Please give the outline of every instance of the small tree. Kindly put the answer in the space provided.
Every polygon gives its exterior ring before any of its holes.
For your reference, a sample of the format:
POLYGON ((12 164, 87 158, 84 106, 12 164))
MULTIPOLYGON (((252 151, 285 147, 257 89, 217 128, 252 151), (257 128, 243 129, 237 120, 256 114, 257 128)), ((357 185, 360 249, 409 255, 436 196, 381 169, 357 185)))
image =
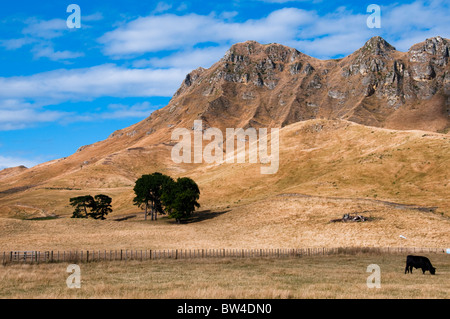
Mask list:
POLYGON ((70 203, 75 209, 73 213, 72 218, 86 218, 90 217, 96 219, 106 219, 105 216, 112 212, 111 204, 112 200, 109 196, 104 195, 100 194, 93 197, 91 195, 87 195, 73 198, 70 199, 70 203))
POLYGON ((188 218, 195 210, 195 209, 200 207, 198 200, 200 195, 200 191, 197 184, 190 178, 185 177, 183 178, 178 178, 176 182, 171 183, 165 190, 164 194, 162 196, 162 202, 169 214, 169 218, 173 218, 179 223, 184 219, 188 218))
POLYGON ((73 198, 70 198, 70 205, 72 205, 75 209, 72 218, 88 218, 90 213, 88 210, 89 208, 90 212, 95 206, 95 201, 93 197, 89 195, 84 195, 86 196, 81 196, 73 198))
POLYGON ((164 189, 173 181, 171 177, 162 174, 158 172, 148 175, 144 175, 136 181, 134 189, 136 196, 133 201, 136 206, 141 207, 145 207, 145 220, 147 220, 148 211, 149 205, 151 208, 151 220, 156 220, 158 213, 165 214, 161 201, 161 197, 164 192, 164 189))
POLYGON ((101 194, 99 194, 94 197, 96 205, 95 204, 95 209, 91 214, 92 218, 96 219, 100 219, 103 220, 107 218, 105 216, 112 212, 112 206, 111 204, 112 200, 109 196, 101 194))

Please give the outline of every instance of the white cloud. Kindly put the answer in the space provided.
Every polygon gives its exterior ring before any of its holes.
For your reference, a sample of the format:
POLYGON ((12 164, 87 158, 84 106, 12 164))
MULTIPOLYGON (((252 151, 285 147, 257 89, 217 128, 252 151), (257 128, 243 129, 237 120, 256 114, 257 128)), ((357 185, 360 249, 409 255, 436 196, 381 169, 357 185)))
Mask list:
POLYGON ((36 42, 36 40, 31 38, 20 38, 16 39, 2 40, 1 39, 0 44, 8 50, 15 50, 23 47, 23 46, 31 44, 36 42))
POLYGON ((122 104, 112 104, 108 105, 107 110, 102 112, 96 113, 71 114, 67 114, 60 122, 64 124, 72 123, 77 122, 88 122, 104 120, 126 119, 131 118, 142 119, 148 117, 152 112, 161 107, 162 106, 154 106, 147 102, 143 102, 141 103, 137 103, 131 106, 122 104))
MULTIPOLYGON (((41 20, 33 17, 28 19, 24 22, 26 26, 21 30, 24 37, 13 39, 1 40, 0 44, 8 50, 14 50, 19 49, 27 45, 32 45, 30 50, 33 54, 35 59, 47 58, 53 61, 61 61, 63 62, 84 56, 84 53, 80 52, 74 52, 66 50, 58 51, 54 49, 53 40, 62 36, 70 31, 67 27, 66 20, 61 19, 41 20)), ((90 21, 95 21, 100 19, 103 17, 97 13, 86 18, 90 21)))
POLYGON ((83 113, 59 111, 49 111, 40 106, 28 103, 22 103, 18 101, 10 101, 0 102, 0 131, 6 131, 17 130, 35 126, 41 123, 47 123, 56 122, 62 124, 67 124, 81 122, 89 122, 103 120, 126 119, 132 118, 141 119, 148 117, 152 112, 161 107, 161 105, 155 106, 147 102, 137 103, 133 105, 117 104, 112 104, 108 105, 107 109, 96 113, 92 112, 88 113, 83 113))
MULTIPOLYGON (((103 20, 104 18, 103 14, 99 12, 94 13, 89 15, 82 15, 82 22, 89 21, 87 22, 98 21, 103 20)), ((83 26, 84 28, 84 24, 83 22, 83 26)))
POLYGON ((170 4, 163 2, 158 2, 157 6, 156 7, 153 12, 154 13, 160 13, 165 12, 169 10, 173 7, 172 4, 170 4))
POLYGON ((75 52, 66 50, 60 51, 55 51, 55 50, 51 44, 42 44, 34 46, 30 51, 34 54, 34 58, 37 59, 44 57, 45 57, 53 61, 65 61, 73 59, 84 56, 84 52, 75 52))
POLYGON ((108 106, 109 112, 104 112, 99 116, 103 119, 112 119, 135 118, 143 118, 148 117, 151 113, 157 109, 157 108, 153 106, 148 102, 141 102, 143 103, 138 103, 131 106, 120 104, 112 104, 108 106))
POLYGON ((15 157, 5 156, 1 156, 0 154, 0 170, 5 169, 3 168, 15 167, 23 165, 29 168, 39 164, 39 162, 21 158, 15 157))
POLYGON ((407 51, 413 45, 423 41, 427 38, 439 36, 450 38, 449 18, 450 10, 450 4, 448 1, 434 0, 429 1, 415 1, 411 3, 398 6, 393 5, 382 7, 382 13, 381 18, 382 28, 386 34, 386 37, 392 38, 397 49, 403 51, 407 51))
POLYGON ((113 64, 105 64, 89 68, 75 69, 62 69, 26 76, 6 77, 0 77, 0 99, 30 99, 36 101, 49 100, 55 102, 72 100, 73 101, 84 101, 106 96, 111 97, 139 97, 162 96, 170 96, 176 91, 182 80, 190 70, 184 69, 134 69, 119 67, 113 64))
POLYGON ((27 25, 23 30, 22 33, 36 38, 47 39, 51 39, 59 37, 63 35, 67 31, 67 27, 66 20, 60 19, 43 20, 39 20, 35 18, 31 18, 26 21, 27 25))
POLYGON ((11 102, 11 100, 7 100, 4 102, 0 100, 0 131, 16 130, 25 128, 40 123, 45 123, 54 122, 60 120, 69 114, 68 112, 54 111, 48 111, 42 110, 39 106, 31 104, 32 103, 11 102))
POLYGON ((51 111, 44 109, 48 106, 66 102, 91 101, 101 97, 138 97, 171 96, 179 86, 182 80, 190 70, 173 68, 167 69, 129 69, 110 64, 106 64, 90 68, 78 69, 61 69, 29 76, 11 77, 0 77, 0 130, 14 130, 21 129, 41 123, 57 122, 62 123, 89 121, 95 117, 103 119, 124 118, 144 118, 156 109, 146 103, 129 106, 117 106, 112 105, 108 111, 98 114, 82 114, 60 110, 56 111, 51 111))
POLYGON ((295 38, 298 28, 312 22, 312 17, 307 11, 294 8, 286 8, 272 12, 268 17, 257 20, 248 20, 242 23, 227 22, 212 15, 205 15, 191 14, 180 16, 172 14, 168 14, 138 18, 102 36, 99 40, 105 47, 104 51, 106 55, 116 56, 140 55, 148 52, 156 52, 166 50, 184 50, 188 48, 193 48, 198 44, 209 42, 224 44, 253 40, 265 43, 272 42, 276 39, 283 41, 295 38))
MULTIPOLYGON (((424 40, 428 37, 440 35, 449 38, 448 17, 448 4, 440 0, 428 1, 417 1, 407 4, 382 6, 382 29, 368 29, 366 22, 369 16, 364 5, 358 13, 342 7, 324 15, 312 10, 304 10, 296 8, 285 8, 271 12, 268 16, 257 19, 251 19, 241 22, 235 22, 223 15, 200 15, 196 14, 176 15, 172 14, 154 15, 138 18, 103 35, 98 41, 104 45, 104 54, 114 57, 137 57, 150 52, 177 50, 193 55, 193 51, 204 47, 203 43, 213 43, 217 46, 229 46, 237 42, 253 40, 263 43, 275 42, 292 46, 307 54, 324 59, 339 55, 347 55, 359 48, 372 36, 381 35, 400 49, 406 50, 413 44, 424 40)), ((265 2, 282 3, 295 1, 275 0, 261 0, 265 2)), ((167 57, 167 64, 177 56, 178 54, 167 57)), ((150 63, 159 62, 154 58, 150 63)), ((159 63, 164 63, 160 57, 159 63)))
POLYGON ((188 4, 184 2, 183 2, 175 9, 180 12, 183 11, 187 10, 188 8, 188 4))
POLYGON ((166 57, 159 58, 143 59, 134 61, 133 65, 138 68, 146 67, 167 68, 183 68, 192 70, 201 67, 208 68, 221 59, 229 48, 228 46, 222 46, 220 47, 210 47, 199 49, 189 49, 185 51, 180 51, 166 57))

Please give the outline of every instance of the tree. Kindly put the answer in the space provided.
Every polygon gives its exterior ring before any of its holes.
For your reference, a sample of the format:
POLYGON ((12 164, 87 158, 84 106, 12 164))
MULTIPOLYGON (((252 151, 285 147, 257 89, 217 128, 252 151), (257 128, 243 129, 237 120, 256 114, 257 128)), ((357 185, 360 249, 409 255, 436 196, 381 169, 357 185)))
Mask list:
POLYGON ((185 177, 183 178, 178 178, 176 182, 171 183, 165 188, 165 192, 162 196, 162 202, 169 214, 169 218, 174 218, 179 224, 182 219, 188 218, 195 210, 195 209, 200 207, 198 200, 200 195, 200 191, 197 184, 190 178, 185 177))
POLYGON ((94 196, 88 195, 72 198, 70 199, 70 203, 75 209, 73 213, 72 218, 86 218, 90 217, 96 219, 100 219, 104 220, 106 215, 112 212, 111 204, 112 200, 109 196, 101 194, 94 196))
POLYGON ((151 220, 156 220, 158 213, 165 214, 161 201, 161 197, 168 185, 170 185, 173 181, 171 177, 162 174, 158 172, 154 173, 149 175, 144 175, 139 178, 136 182, 134 189, 136 196, 133 201, 136 206, 141 207, 145 207, 145 220, 147 220, 148 211, 149 205, 151 208, 151 220))
POLYGON ((95 210, 91 213, 91 217, 95 219, 99 219, 103 220, 107 218, 105 216, 112 212, 112 206, 111 204, 112 200, 109 196, 101 194, 99 194, 94 197, 96 205, 95 206, 95 210))
POLYGON ((89 195, 84 195, 86 196, 81 196, 73 198, 70 198, 70 205, 72 205, 75 209, 72 218, 88 218, 90 213, 88 213, 88 207, 91 211, 93 209, 95 205, 95 201, 93 197, 89 195))

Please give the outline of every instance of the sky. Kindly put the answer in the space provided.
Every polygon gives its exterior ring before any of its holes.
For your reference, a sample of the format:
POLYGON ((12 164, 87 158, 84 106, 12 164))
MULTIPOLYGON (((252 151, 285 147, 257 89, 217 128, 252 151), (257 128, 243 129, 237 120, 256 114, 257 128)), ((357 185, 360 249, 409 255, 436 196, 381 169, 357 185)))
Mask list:
POLYGON ((154 111, 167 105, 187 74, 198 67, 208 68, 220 59, 233 44, 253 39, 263 44, 278 43, 292 47, 308 55, 322 59, 341 58, 355 51, 373 36, 381 36, 400 51, 407 51, 414 44, 435 36, 450 38, 450 2, 442 0, 353 1, 297 0, 159 1, 71 0, 23 1, 2 1, 0 8, 0 169, 22 165, 29 167, 51 160, 69 156, 82 146, 106 139, 113 131, 127 127, 146 118, 154 111), (380 7, 380 28, 370 28, 367 20, 373 21, 373 11, 367 9, 372 3, 380 7), (78 5, 80 19, 74 18, 78 11, 68 10, 70 4, 78 5), (78 21, 79 28, 72 25, 78 21))

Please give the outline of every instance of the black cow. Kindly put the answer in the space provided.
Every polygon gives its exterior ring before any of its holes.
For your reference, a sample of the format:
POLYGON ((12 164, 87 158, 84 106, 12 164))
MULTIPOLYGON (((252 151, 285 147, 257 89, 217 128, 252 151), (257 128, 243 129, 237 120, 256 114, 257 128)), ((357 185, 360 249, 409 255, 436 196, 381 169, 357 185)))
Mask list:
POLYGON ((424 275, 427 270, 434 276, 436 268, 433 267, 430 261, 427 257, 419 256, 408 255, 407 258, 406 263, 405 274, 409 271, 412 275, 412 271, 413 267, 417 269, 417 268, 421 268, 424 275))

